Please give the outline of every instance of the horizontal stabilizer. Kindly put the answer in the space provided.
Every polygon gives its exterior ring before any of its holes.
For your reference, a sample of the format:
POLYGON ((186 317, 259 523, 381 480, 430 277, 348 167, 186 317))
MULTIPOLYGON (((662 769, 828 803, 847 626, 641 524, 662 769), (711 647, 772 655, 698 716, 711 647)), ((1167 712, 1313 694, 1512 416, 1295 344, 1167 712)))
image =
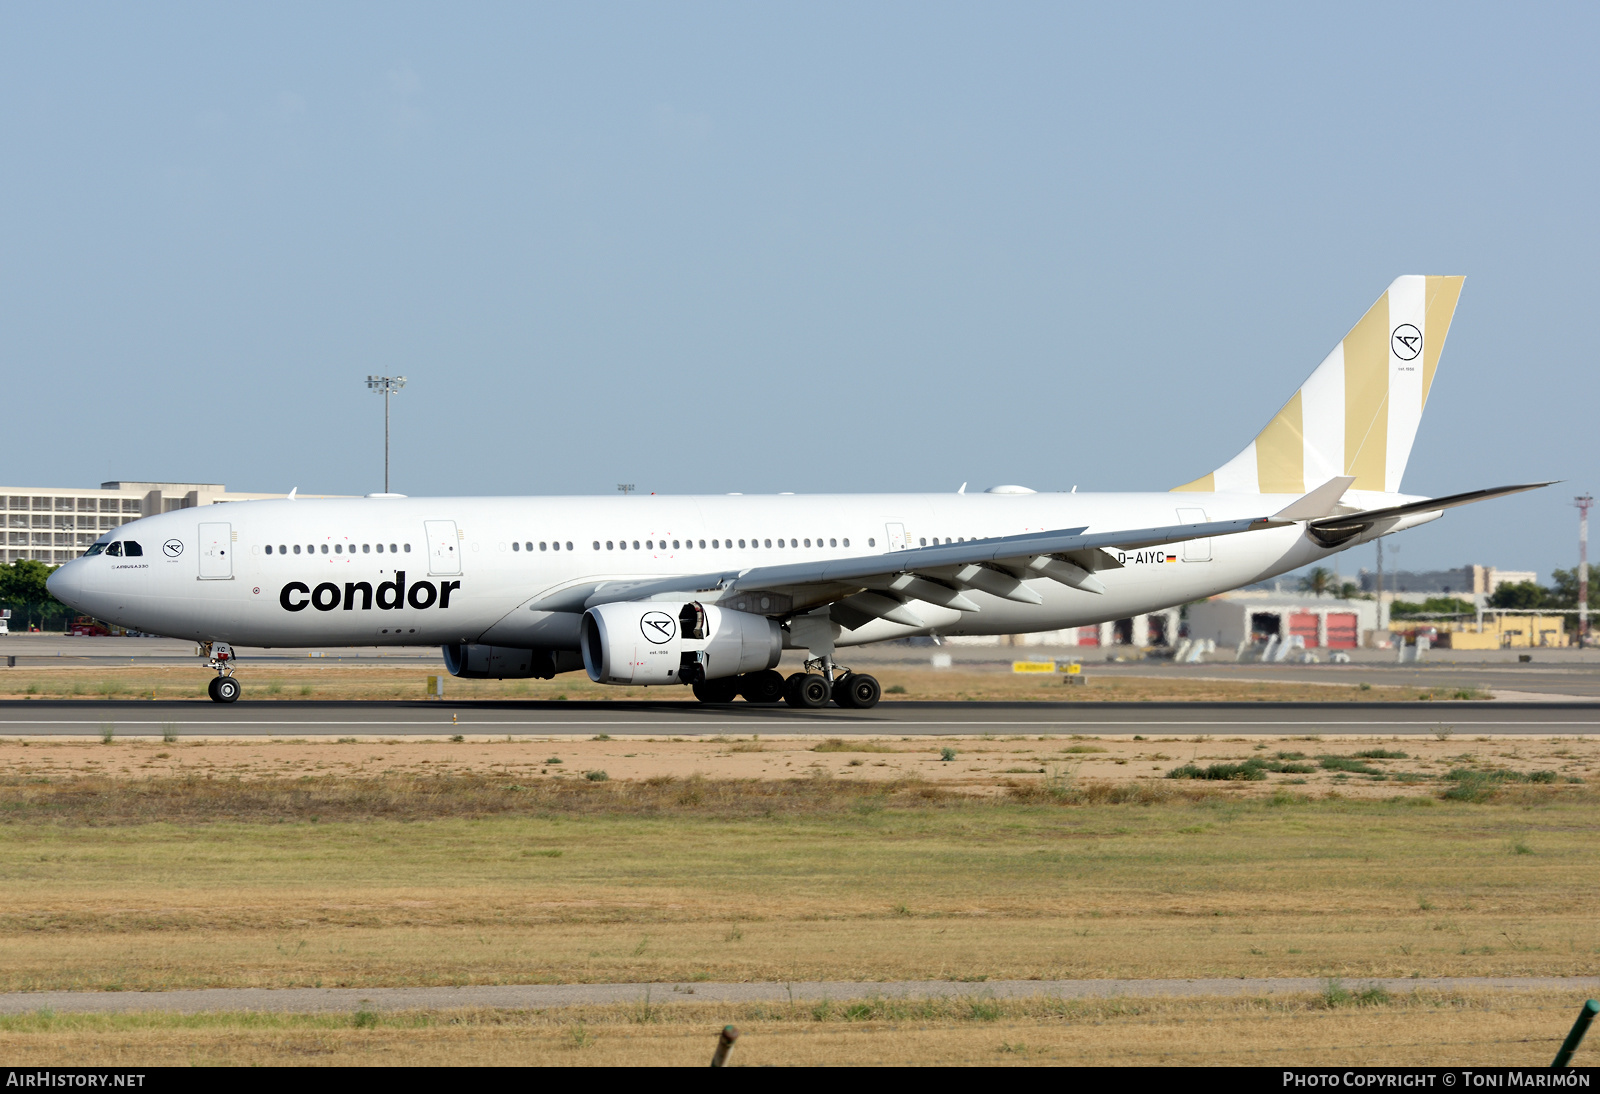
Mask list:
POLYGON ((1428 499, 1400 505, 1313 520, 1309 522, 1308 529, 1312 536, 1325 546, 1334 546, 1363 533, 1379 523, 1421 513, 1430 513, 1553 485, 1554 481, 1497 487, 1428 499))
POLYGON ((1355 481, 1355 476, 1341 476, 1333 478, 1274 515, 1272 519, 1294 521, 1321 518, 1332 515, 1340 499, 1355 481))

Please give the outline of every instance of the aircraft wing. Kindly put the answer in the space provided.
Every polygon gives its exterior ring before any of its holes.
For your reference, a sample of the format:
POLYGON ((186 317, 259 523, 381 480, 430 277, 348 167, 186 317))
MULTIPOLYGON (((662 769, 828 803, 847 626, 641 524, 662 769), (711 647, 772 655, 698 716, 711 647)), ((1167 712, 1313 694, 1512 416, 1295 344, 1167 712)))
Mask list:
POLYGON ((711 600, 725 607, 778 617, 824 604, 833 604, 834 618, 852 628, 878 617, 916 627, 926 625, 907 605, 914 599, 965 611, 977 611, 979 606, 963 594, 974 589, 1023 603, 1040 604, 1043 598, 1022 583, 1024 578, 1045 577, 1094 594, 1105 590, 1093 571, 1121 567, 1107 549, 1136 550, 1189 540, 1229 535, 1293 523, 1265 517, 1088 534, 1086 527, 929 546, 879 554, 722 571, 651 581, 601 584, 584 600, 584 608, 608 602, 675 598, 711 600))

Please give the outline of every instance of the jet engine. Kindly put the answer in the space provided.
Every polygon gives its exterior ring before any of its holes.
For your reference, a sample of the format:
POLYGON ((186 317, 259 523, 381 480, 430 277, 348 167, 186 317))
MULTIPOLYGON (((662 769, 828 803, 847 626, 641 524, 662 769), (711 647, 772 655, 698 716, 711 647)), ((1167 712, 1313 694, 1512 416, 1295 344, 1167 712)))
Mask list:
POLYGON ((571 671, 579 667, 577 655, 566 651, 535 650, 470 643, 444 645, 443 653, 447 671, 457 677, 471 679, 509 679, 529 678, 550 679, 559 672, 571 671))
POLYGON ((646 685, 702 682, 776 667, 782 654, 782 630, 776 622, 761 616, 699 603, 621 602, 596 606, 585 613, 580 627, 580 644, 585 667, 591 679, 600 683, 646 685))

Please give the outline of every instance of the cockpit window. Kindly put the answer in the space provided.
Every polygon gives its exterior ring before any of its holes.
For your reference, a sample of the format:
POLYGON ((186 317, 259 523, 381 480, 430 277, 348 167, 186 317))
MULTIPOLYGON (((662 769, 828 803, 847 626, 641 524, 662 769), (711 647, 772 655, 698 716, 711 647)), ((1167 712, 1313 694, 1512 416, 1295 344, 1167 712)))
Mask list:
POLYGON ((122 553, 122 541, 115 541, 106 546, 105 552, 108 556, 121 557, 122 553))
POLYGON ((107 545, 102 543, 95 543, 85 553, 83 557, 92 557, 105 551, 107 545))
POLYGON ((130 557, 142 557, 142 546, 137 541, 123 541, 124 551, 125 556, 130 557))

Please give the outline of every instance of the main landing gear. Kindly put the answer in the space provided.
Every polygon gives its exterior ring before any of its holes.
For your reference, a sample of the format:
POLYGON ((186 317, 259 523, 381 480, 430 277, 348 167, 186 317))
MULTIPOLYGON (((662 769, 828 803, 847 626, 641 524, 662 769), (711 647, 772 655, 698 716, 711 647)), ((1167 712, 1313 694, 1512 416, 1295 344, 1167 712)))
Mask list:
POLYGON ((773 669, 758 672, 697 682, 691 687, 698 700, 705 703, 720 704, 729 703, 740 697, 749 703, 769 705, 783 700, 784 677, 773 669))
POLYGON ((209 682, 207 692, 212 701, 222 703, 233 703, 239 698, 242 688, 233 675, 234 652, 229 644, 218 642, 208 642, 201 645, 201 655, 207 658, 206 667, 216 671, 217 676, 209 682))
MULTIPOLYGON (((882 689, 877 680, 871 675, 846 671, 835 675, 829 658, 822 663, 823 673, 801 672, 793 674, 785 680, 784 699, 789 706, 804 709, 821 709, 831 701, 840 707, 848 709, 871 709, 881 700, 882 689)), ((807 669, 812 668, 812 662, 807 662, 807 669)))
POLYGON ((831 683, 826 675, 816 672, 798 672, 786 677, 774 670, 764 670, 760 672, 698 682, 691 687, 695 696, 702 703, 727 704, 739 697, 752 704, 771 705, 781 702, 800 709, 820 709, 832 703, 847 709, 869 709, 879 702, 882 692, 878 681, 871 675, 846 671, 835 676, 831 683))

